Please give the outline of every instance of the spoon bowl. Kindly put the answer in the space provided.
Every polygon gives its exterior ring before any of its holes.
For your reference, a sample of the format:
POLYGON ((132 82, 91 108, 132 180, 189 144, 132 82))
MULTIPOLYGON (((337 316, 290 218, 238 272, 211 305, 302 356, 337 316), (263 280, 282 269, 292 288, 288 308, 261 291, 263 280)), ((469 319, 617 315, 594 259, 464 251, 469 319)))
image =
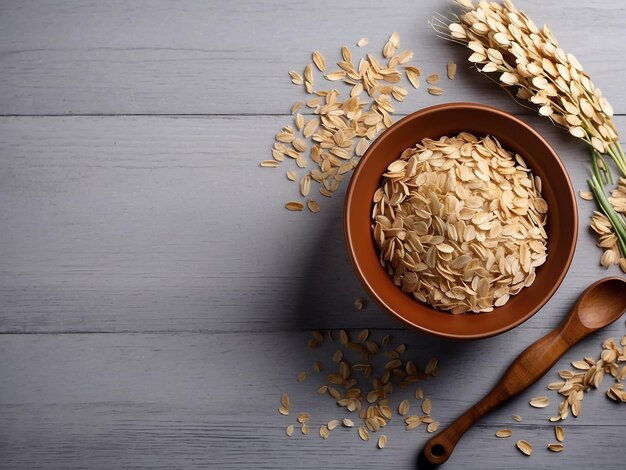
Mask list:
POLYGON ((592 286, 586 291, 586 295, 581 296, 577 310, 578 317, 583 326, 590 329, 595 330, 609 325, 622 315, 617 313, 626 311, 626 282, 623 278, 615 277, 605 279, 604 282, 600 281, 592 286))

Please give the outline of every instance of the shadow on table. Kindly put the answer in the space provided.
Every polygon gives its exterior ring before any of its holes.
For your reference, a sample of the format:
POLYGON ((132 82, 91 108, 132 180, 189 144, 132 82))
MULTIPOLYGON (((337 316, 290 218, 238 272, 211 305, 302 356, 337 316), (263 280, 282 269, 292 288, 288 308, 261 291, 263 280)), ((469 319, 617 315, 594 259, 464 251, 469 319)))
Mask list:
MULTIPOLYGON (((443 340, 416 332, 380 309, 368 296, 358 281, 349 262, 344 238, 341 208, 338 204, 328 209, 334 212, 332 216, 318 222, 325 225, 318 231, 318 235, 305 256, 299 262, 302 275, 300 287, 294 290, 293 294, 296 298, 294 310, 285 309, 285 322, 294 330, 337 330, 342 329, 353 330, 369 328, 379 341, 387 332, 397 337, 413 352, 419 351, 436 356, 441 360, 470 361, 468 352, 481 348, 482 341, 468 342, 456 342, 443 340), (366 307, 360 311, 355 308, 354 301, 358 296, 366 301, 366 307)), ((431 356, 422 358, 426 362, 431 356)))

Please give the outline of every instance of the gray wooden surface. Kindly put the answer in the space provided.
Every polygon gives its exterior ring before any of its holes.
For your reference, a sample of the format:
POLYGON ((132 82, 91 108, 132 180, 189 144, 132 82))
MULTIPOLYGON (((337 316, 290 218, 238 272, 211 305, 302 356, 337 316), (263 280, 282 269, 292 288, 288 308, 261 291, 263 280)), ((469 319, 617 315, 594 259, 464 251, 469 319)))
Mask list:
MULTIPOLYGON (((445 425, 487 391, 518 352, 557 324, 583 288, 607 273, 598 266, 599 252, 586 228, 593 204, 580 201, 581 228, 575 261, 561 288, 542 311, 514 331, 477 343, 449 343, 408 331, 370 304, 362 313, 352 309, 354 297, 364 295, 347 264, 340 222, 343 190, 323 202, 320 214, 288 213, 281 206, 297 194, 296 185, 285 180, 284 170, 261 169, 256 164, 268 155, 275 131, 290 121, 289 106, 305 95, 288 81, 287 70, 304 66, 315 48, 336 61, 340 45, 353 45, 362 35, 371 38, 366 51, 377 53, 390 32, 398 31, 424 73, 440 72, 449 58, 460 63, 457 80, 443 83, 446 94, 437 98, 413 89, 397 115, 443 101, 478 101, 514 112, 541 131, 562 157, 577 188, 585 188, 587 154, 584 147, 521 108, 464 64, 465 51, 437 39, 426 23, 434 11, 447 11, 449 2, 437 0, 374 2, 344 1, 82 1, 0 1, 0 468, 397 468, 413 468, 417 450, 429 437, 422 428, 407 433, 396 417, 386 430, 389 446, 381 451, 346 430, 335 430, 326 442, 315 434, 285 438, 284 427, 295 420, 277 414, 280 393, 289 391, 294 409, 310 411, 317 426, 343 412, 313 391, 321 381, 310 369, 317 358, 330 364, 331 345, 312 351, 306 347, 310 329, 369 328, 378 338, 389 331, 421 366, 433 355, 440 359, 441 375, 422 384, 433 400, 435 417, 445 425), (302 385, 294 379, 301 369, 311 373, 302 385)), ((623 319, 577 346, 537 385, 480 422, 459 444, 448 468, 615 468, 625 461, 626 408, 612 405, 599 390, 584 397, 582 417, 566 420, 566 451, 559 455, 542 449, 554 437, 548 421, 557 400, 545 411, 527 406, 569 361, 598 353, 601 339, 625 334, 623 319), (530 459, 514 450, 514 441, 493 438, 495 430, 507 426, 537 447, 530 459), (511 413, 522 414, 523 423, 511 423, 511 413)), ((518 1, 539 22, 548 22, 565 48, 574 51, 615 107, 618 128, 626 129, 626 94, 623 90, 623 1, 518 1)), ((394 401, 409 397, 413 389, 395 393, 394 401)))

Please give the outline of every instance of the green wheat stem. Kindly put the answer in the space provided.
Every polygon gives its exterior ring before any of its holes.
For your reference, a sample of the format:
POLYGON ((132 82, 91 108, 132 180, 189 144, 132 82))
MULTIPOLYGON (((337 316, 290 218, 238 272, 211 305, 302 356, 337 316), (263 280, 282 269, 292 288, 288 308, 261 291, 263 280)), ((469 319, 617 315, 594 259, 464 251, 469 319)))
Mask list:
POLYGON ((609 220, 614 229, 617 236, 619 249, 620 249, 622 257, 626 257, 626 225, 623 220, 611 205, 606 196, 604 188, 594 173, 588 183, 601 210, 609 220))

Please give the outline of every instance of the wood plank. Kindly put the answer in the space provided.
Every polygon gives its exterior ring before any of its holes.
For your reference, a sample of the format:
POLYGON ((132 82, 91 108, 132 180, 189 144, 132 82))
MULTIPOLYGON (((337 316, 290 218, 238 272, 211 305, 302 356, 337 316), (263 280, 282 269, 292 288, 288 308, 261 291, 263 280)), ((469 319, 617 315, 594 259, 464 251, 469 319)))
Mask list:
MULTIPOLYGON (((453 82, 444 81, 445 99, 451 101, 478 101, 513 109, 517 108, 506 95, 466 66, 466 54, 463 48, 438 39, 427 23, 435 11, 447 12, 451 4, 437 0, 392 0, 384 4, 326 0, 317 2, 264 0, 232 3, 226 0, 173 2, 166 0, 126 2, 119 0, 109 2, 59 0, 52 2, 4 2, 0 7, 0 114, 259 114, 282 114, 287 112, 294 100, 305 98, 300 89, 290 85, 287 71, 292 68, 302 69, 310 59, 309 53, 316 48, 326 55, 330 64, 339 59, 339 48, 343 45, 353 46, 360 37, 369 36, 371 45, 363 50, 378 54, 391 31, 401 32, 403 46, 415 51, 415 61, 425 73, 443 72, 446 62, 452 58, 460 64, 458 78, 453 82)), ((566 9, 558 1, 526 0, 521 6, 540 24, 549 23, 565 49, 574 52, 609 99, 617 113, 626 113, 626 98, 619 79, 626 66, 621 48, 626 4, 617 0, 591 4, 584 0, 571 0, 566 9)), ((427 94, 424 86, 399 108, 404 112, 443 101, 427 94)))
MULTIPOLYGON (((0 388, 0 444, 4 468, 163 468, 167 467, 234 468, 336 468, 338 459, 356 468, 384 465, 397 468, 412 468, 416 450, 430 437, 422 427, 407 433, 396 415, 383 432, 389 437, 388 449, 376 450, 374 440, 364 443, 357 438, 355 430, 336 429, 325 442, 317 434, 318 425, 345 414, 329 397, 318 396, 314 391, 323 380, 309 369, 314 359, 322 359, 329 371, 334 344, 325 344, 313 351, 306 348, 307 333, 266 333, 180 334, 126 334, 0 335, 0 368, 3 378, 0 388), (284 429, 300 410, 311 413, 311 435, 286 438, 284 429), (281 393, 286 390, 291 396, 293 414, 287 418, 276 413, 281 393), (296 383, 295 374, 304 368, 311 372, 305 383, 296 383)), ((454 469, 462 463, 468 468, 527 468, 530 463, 539 468, 561 468, 567 462, 593 461, 596 468, 613 468, 626 457, 623 444, 625 408, 610 403, 599 390, 585 396, 581 417, 565 421, 566 449, 562 455, 551 454, 542 447, 554 440, 552 427, 546 420, 555 407, 554 392, 547 392, 554 401, 546 410, 533 409, 526 403, 532 396, 543 393, 547 379, 484 419, 462 439, 449 464, 454 469), (514 448, 515 439, 527 438, 536 448, 530 461, 514 448), (505 440, 495 439, 494 432, 503 426, 512 429, 515 437, 505 440), (513 423, 510 414, 522 414, 523 423, 513 423)), ((517 353, 508 341, 491 340, 477 343, 445 343, 422 338, 405 331, 394 334, 394 344, 405 342, 408 347, 405 357, 414 359, 421 368, 432 354, 439 356, 441 376, 419 384, 433 400, 433 416, 445 425, 490 388, 511 354, 517 353)), ((409 399, 414 409, 418 406, 411 389, 397 390, 389 397, 394 408, 403 398, 409 399)), ((599 336, 591 344, 581 345, 568 354, 568 360, 597 351, 599 336)))
MULTIPOLYGON (((275 131, 287 121, 282 117, 168 118, 160 117, 92 118, 84 117, 54 118, 0 118, 0 332, 120 331, 230 331, 352 327, 362 326, 391 328, 400 326, 371 305, 361 316, 350 314, 355 296, 364 295, 346 260, 341 221, 342 191, 330 199, 319 197, 323 210, 318 214, 288 212, 281 207, 287 200, 298 198, 297 185, 285 179, 284 170, 296 166, 286 161, 281 169, 258 168, 258 161, 266 157, 275 131)), ((580 200, 581 228, 575 261, 563 285, 545 309, 527 327, 550 328, 584 287, 607 273, 618 274, 617 267, 607 272, 598 265, 600 253, 586 227, 593 205, 580 200)), ((525 119, 539 129, 560 153, 577 188, 585 188, 588 155, 583 147, 538 118, 525 119)), ((618 118, 618 125, 626 125, 626 118, 618 118)))

